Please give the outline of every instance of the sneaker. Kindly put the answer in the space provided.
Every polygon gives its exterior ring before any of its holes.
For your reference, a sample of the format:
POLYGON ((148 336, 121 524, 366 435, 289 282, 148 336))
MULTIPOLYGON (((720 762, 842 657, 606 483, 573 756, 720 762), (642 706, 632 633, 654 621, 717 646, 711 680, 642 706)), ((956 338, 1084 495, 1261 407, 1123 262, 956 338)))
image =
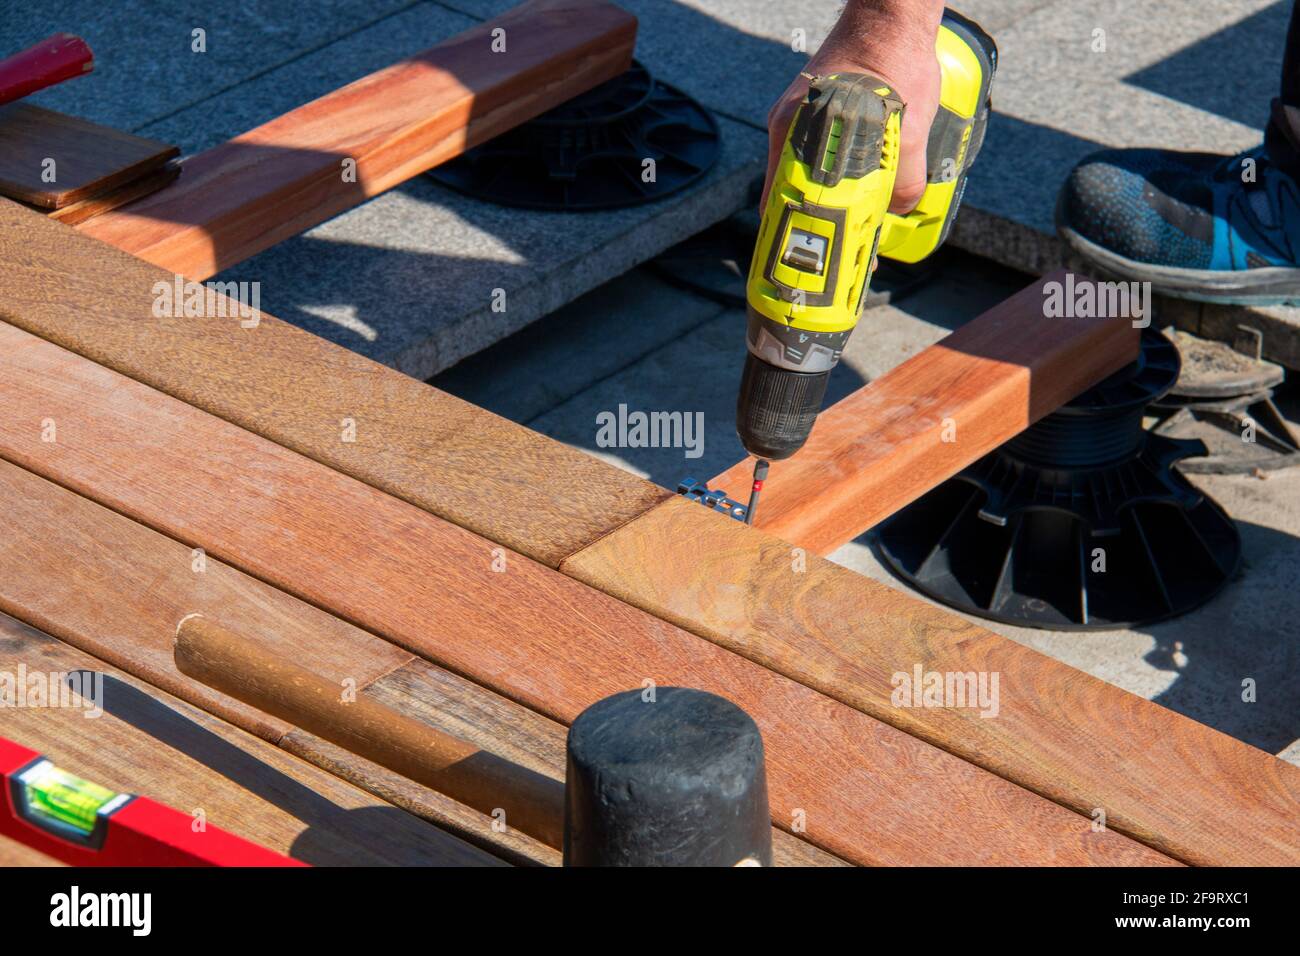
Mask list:
POLYGON ((1057 230, 1068 247, 1099 271, 1126 281, 1149 281, 1154 292, 1173 297, 1245 305, 1300 304, 1300 184, 1270 162, 1262 146, 1233 157, 1152 149, 1107 150, 1090 155, 1074 168, 1064 184, 1056 208, 1057 230))

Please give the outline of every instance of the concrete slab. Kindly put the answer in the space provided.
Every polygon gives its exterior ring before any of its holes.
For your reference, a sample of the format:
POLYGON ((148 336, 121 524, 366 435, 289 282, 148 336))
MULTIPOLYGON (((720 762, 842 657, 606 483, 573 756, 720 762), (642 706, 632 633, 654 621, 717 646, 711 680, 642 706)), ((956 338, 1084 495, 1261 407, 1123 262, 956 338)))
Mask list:
POLYGON ((693 336, 697 329, 722 313, 725 307, 709 299, 678 289, 642 268, 635 269, 603 285, 494 346, 463 361, 433 380, 439 388, 524 425, 603 380, 616 375, 658 349, 693 336))
POLYGON ((720 119, 721 151, 717 166, 700 182, 663 202, 600 213, 557 213, 514 210, 460 196, 422 177, 230 269, 218 278, 262 282, 262 305, 269 312, 416 377, 426 378, 499 340, 747 204, 752 185, 763 169, 756 146, 761 134, 747 126, 720 119))
MULTIPOLYGON (((382 68, 420 52, 475 25, 478 21, 430 3, 419 3, 349 32, 335 41, 206 98, 194 106, 175 111, 140 128, 142 135, 177 143, 186 154, 205 150, 382 68)), ((289 19, 281 12, 279 20, 289 19)))
MULTIPOLYGON (((1019 628, 981 620, 981 625, 1123 688, 1300 765, 1300 714, 1296 688, 1300 686, 1300 487, 1300 471, 1275 473, 1265 480, 1239 476, 1195 476, 1192 481, 1226 508, 1237 522, 1243 541, 1244 567, 1235 580, 1207 606, 1174 620, 1138 630, 1068 633, 1019 628), (1254 681, 1256 701, 1243 701, 1243 681, 1254 681)), ((866 535, 834 552, 830 559, 893 586, 903 587, 879 562, 866 535)))
MULTIPOLYGON (((309 16, 280 0, 242 0, 237 4, 193 2, 128 3, 93 0, 64 0, 58 3, 6 3, 0 11, 0 56, 6 56, 59 31, 79 34, 87 40, 96 56, 95 73, 36 94, 30 102, 134 132, 147 124, 277 68, 306 53, 413 4, 411 0, 319 0, 309 16), (203 29, 206 52, 193 51, 194 31, 203 29)), ((213 113, 207 120, 220 123, 223 118, 213 113)))

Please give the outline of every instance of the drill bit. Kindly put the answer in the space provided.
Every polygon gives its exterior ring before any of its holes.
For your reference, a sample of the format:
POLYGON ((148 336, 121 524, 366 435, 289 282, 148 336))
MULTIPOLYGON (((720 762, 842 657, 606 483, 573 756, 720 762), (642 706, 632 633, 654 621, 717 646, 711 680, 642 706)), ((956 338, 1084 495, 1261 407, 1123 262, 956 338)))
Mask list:
POLYGON ((747 506, 745 523, 753 525, 755 513, 761 490, 769 468, 769 462, 763 459, 758 459, 755 464, 754 475, 750 498, 747 506))

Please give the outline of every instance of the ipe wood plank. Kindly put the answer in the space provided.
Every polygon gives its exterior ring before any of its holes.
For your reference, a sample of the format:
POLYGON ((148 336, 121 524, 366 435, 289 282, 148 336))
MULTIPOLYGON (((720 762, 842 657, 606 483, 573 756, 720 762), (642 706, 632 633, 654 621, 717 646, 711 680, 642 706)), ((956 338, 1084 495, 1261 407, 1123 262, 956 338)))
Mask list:
POLYGON ((226 316, 209 318, 155 315, 156 283, 173 288, 175 276, 8 201, 0 201, 0 318, 408 501, 505 546, 551 566, 670 495, 669 491, 262 313, 242 322, 232 302, 226 316), (354 441, 343 440, 350 422, 354 441))
MULTIPOLYGON (((1128 315, 1103 318, 1048 317, 1043 290, 1052 282, 1063 288, 1066 273, 1062 270, 1042 278, 821 413, 805 447, 789 460, 773 462, 756 513, 755 527, 824 555, 844 544, 1024 430, 1027 426, 1137 358, 1139 333, 1128 315)), ((748 490, 754 467, 753 458, 738 463, 709 483, 734 495, 748 490)), ((1078 276, 1073 281, 1079 286, 1092 281, 1078 276)))
POLYGON ((0 107, 0 193, 52 211, 114 191, 159 169, 180 153, 176 147, 23 102, 0 107))
MULTIPOLYGON (((352 683, 359 697, 370 697, 414 719, 560 782, 564 774, 564 726, 478 685, 450 673, 209 557, 197 565, 192 549, 1 459, 0 500, 4 505, 4 540, 0 542, 0 608, 61 636, 66 641, 251 732, 510 861, 558 866, 560 853, 511 829, 499 833, 491 818, 221 694, 176 672, 170 649, 179 619, 198 612, 246 627, 261 627, 259 641, 352 683)), ((773 833, 777 865, 839 865, 843 862, 784 832, 773 833)))
POLYGON ((4 735, 45 755, 61 768, 115 790, 148 796, 184 813, 202 811, 207 822, 301 861, 319 865, 501 865, 503 861, 269 744, 11 618, 0 613, 0 671, 43 680, 84 670, 103 674, 102 714, 89 719, 83 707, 37 706, 5 708, 4 735))
POLYGON ((1208 865, 1295 865, 1300 862, 1300 768, 986 630, 973 623, 685 500, 670 500, 565 562, 563 571, 601 589, 1084 814, 1104 813, 1106 825, 1186 862, 1208 865), (912 676, 918 666, 924 673, 999 675, 997 716, 985 718, 978 707, 912 706, 894 699, 898 674, 912 676))
POLYGON ((381 492, 10 326, 0 326, 0 401, 9 412, 0 421, 0 456, 189 544, 527 706, 565 724, 597 699, 636 686, 688 685, 726 696, 753 715, 766 741, 774 822, 853 863, 1170 863, 1169 859, 1115 833, 1094 831, 1089 820, 780 675, 381 492), (60 422, 57 441, 41 441, 41 420, 60 422))
POLYGON ((191 279, 204 279, 337 214, 622 73, 630 66, 636 31, 636 17, 606 0, 531 0, 424 52, 360 79, 184 162, 184 173, 175 186, 79 226, 88 234, 191 279))
MULTIPOLYGON (((259 639, 275 652, 294 655, 362 695, 375 680, 414 661, 413 655, 207 556, 196 556, 191 548, 1 459, 0 609, 80 649, 326 769, 513 863, 558 865, 559 853, 513 829, 495 830, 492 819, 441 794, 403 779, 178 673, 171 647, 179 620, 197 612, 241 627, 260 627, 259 639)), ((477 685, 421 662, 422 671, 442 688, 440 699, 456 715, 455 730, 485 749, 512 760, 518 751, 531 747, 530 720, 539 717, 477 685), (494 716, 486 726, 476 729, 476 720, 487 713, 494 716)))

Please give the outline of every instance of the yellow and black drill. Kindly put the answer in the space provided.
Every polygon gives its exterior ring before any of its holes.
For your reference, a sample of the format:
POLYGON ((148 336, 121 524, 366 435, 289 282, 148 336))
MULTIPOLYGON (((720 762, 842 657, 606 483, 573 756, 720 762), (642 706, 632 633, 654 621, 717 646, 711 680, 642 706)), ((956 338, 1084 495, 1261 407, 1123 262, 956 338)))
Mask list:
POLYGON ((916 209, 904 216, 887 213, 898 164, 903 103, 885 82, 864 74, 837 74, 815 78, 790 128, 768 197, 747 282, 748 350, 737 407, 737 431, 746 450, 761 459, 785 459, 804 446, 821 408, 827 382, 862 311, 877 254, 909 264, 923 260, 943 242, 957 213, 968 171, 982 143, 989 112, 989 92, 996 65, 996 45, 977 24, 951 11, 945 12, 935 45, 942 76, 939 109, 927 143, 927 187, 916 209))

